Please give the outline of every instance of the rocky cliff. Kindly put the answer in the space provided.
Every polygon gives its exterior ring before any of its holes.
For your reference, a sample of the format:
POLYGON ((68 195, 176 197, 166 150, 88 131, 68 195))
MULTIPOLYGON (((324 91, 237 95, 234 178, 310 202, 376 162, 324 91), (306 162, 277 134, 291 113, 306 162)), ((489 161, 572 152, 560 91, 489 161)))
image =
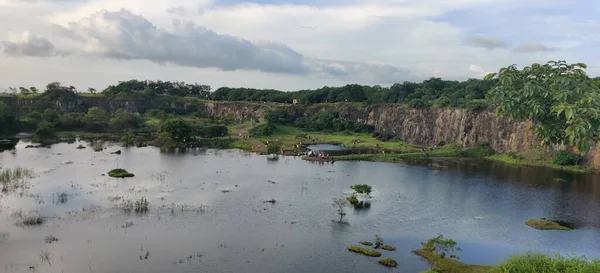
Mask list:
MULTIPOLYGON (((449 143, 454 143, 464 146, 472 146, 483 143, 487 143, 495 150, 501 152, 513 150, 521 151, 533 147, 535 142, 531 129, 531 125, 527 123, 513 123, 495 115, 490 111, 472 111, 464 109, 439 109, 435 108, 421 109, 411 109, 401 104, 387 104, 364 106, 349 103, 331 104, 319 104, 306 107, 280 104, 271 104, 248 102, 213 102, 194 99, 173 98, 163 97, 151 100, 111 100, 101 97, 80 97, 68 102, 60 101, 46 102, 57 106, 64 112, 81 111, 93 106, 101 107, 111 112, 121 109, 134 112, 142 112, 148 109, 158 108, 173 111, 199 111, 211 116, 229 116, 240 122, 248 118, 261 118, 266 110, 273 107, 282 107, 292 112, 310 115, 320 111, 337 111, 345 119, 362 122, 375 126, 376 131, 385 131, 396 135, 410 144, 423 145, 433 145, 442 141, 449 143)), ((20 107, 25 107, 36 103, 36 99, 19 99, 15 97, 1 99, 7 103, 20 107)))

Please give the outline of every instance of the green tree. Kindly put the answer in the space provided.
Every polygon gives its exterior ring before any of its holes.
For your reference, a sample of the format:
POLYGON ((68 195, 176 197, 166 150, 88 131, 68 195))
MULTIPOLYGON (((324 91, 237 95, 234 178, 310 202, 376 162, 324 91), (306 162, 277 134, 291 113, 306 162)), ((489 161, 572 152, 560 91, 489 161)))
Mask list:
POLYGON ((110 120, 108 125, 113 129, 117 130, 130 129, 135 129, 140 127, 143 123, 143 119, 137 114, 132 113, 125 111, 122 109, 118 109, 110 120))
POLYGON ((13 133, 14 131, 18 130, 17 114, 14 108, 0 101, 0 136, 1 136, 5 134, 13 133))
POLYGON ((51 122, 43 121, 38 124, 32 139, 34 142, 41 143, 49 143, 53 142, 55 138, 55 133, 54 126, 51 122))
POLYGON ((166 120, 162 123, 159 129, 159 142, 161 146, 169 148, 184 147, 186 143, 193 139, 193 127, 187 122, 180 118, 174 117, 166 120))
POLYGON ((129 130, 121 137, 121 141, 125 147, 128 147, 133 145, 135 140, 135 137, 132 131, 130 130, 129 130))
POLYGON ((286 110, 282 109, 270 109, 265 112, 265 113, 264 117, 267 122, 267 123, 274 124, 282 124, 284 125, 293 123, 293 118, 286 110))
POLYGON ((36 94, 40 91, 35 87, 31 87, 29 88, 32 93, 36 94))
POLYGON ((54 125, 58 124, 60 120, 60 116, 58 112, 56 110, 52 109, 46 109, 43 113, 42 120, 48 122, 54 126, 54 125))
POLYGON ((551 143, 560 144, 568 144, 575 147, 582 153, 588 152, 590 146, 597 141, 600 124, 600 89, 597 83, 587 76, 584 70, 587 66, 583 63, 569 64, 564 61, 551 61, 544 65, 533 64, 520 70, 514 65, 500 69, 498 73, 493 73, 486 76, 486 80, 497 78, 500 84, 488 93, 488 98, 496 104, 496 112, 516 121, 530 120, 533 124, 536 134, 541 140, 543 146, 551 143))
POLYGON ((448 256, 451 258, 457 258, 455 253, 462 250, 457 246, 457 242, 449 238, 444 238, 444 236, 440 234, 438 236, 431 238, 426 242, 422 244, 422 249, 436 254, 434 259, 431 262, 432 270, 435 265, 439 261, 446 258, 448 256))
POLYGON ((101 108, 97 107, 91 107, 88 111, 83 118, 83 122, 85 127, 89 130, 94 131, 104 131, 108 123, 108 116, 105 110, 101 108))

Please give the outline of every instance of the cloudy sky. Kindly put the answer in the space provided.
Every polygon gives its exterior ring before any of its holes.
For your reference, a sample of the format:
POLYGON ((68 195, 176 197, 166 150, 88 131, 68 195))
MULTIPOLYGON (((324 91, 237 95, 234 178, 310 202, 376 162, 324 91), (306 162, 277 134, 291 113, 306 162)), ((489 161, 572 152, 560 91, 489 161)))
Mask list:
POLYGON ((48 82, 57 81, 84 90, 90 87, 102 89, 121 80, 138 79, 196 82, 213 86, 238 86, 292 90, 350 83, 390 85, 395 82, 418 81, 434 76, 452 79, 481 78, 484 74, 514 63, 520 66, 555 59, 587 63, 589 75, 600 76, 600 1, 592 0, 230 0, 0 0, 0 88, 15 86, 45 86, 48 82))

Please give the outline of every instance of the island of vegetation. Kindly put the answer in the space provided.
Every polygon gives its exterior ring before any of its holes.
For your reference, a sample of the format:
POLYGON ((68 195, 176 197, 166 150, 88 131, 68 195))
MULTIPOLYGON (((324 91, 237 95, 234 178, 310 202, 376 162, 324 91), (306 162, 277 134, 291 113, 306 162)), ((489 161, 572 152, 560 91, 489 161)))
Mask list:
POLYGON ((153 145, 168 149, 183 149, 200 147, 221 148, 235 148, 267 154, 299 155, 306 151, 306 145, 323 143, 336 144, 351 148, 349 153, 331 156, 330 162, 342 160, 396 161, 426 158, 445 158, 462 157, 481 158, 514 164, 535 165, 577 171, 589 171, 585 156, 598 139, 595 133, 600 126, 600 115, 597 110, 600 106, 600 79, 586 76, 584 63, 571 64, 562 61, 543 64, 533 64, 520 70, 513 66, 506 67, 482 80, 474 79, 460 82, 431 78, 420 83, 406 82, 394 84, 389 87, 352 85, 287 92, 280 91, 222 87, 214 91, 207 85, 174 82, 129 80, 112 85, 98 93, 94 88, 81 93, 74 86, 64 86, 57 82, 49 83, 43 92, 34 87, 21 87, 12 89, 15 93, 0 94, 0 140, 3 145, 14 145, 12 138, 17 132, 30 132, 32 141, 46 145, 60 141, 70 141, 76 137, 93 140, 102 139, 121 142, 126 146, 140 146, 153 145), (472 145, 442 141, 422 142, 418 138, 406 141, 399 137, 403 134, 387 127, 378 128, 364 120, 369 114, 392 104, 401 108, 412 109, 410 113, 422 113, 444 109, 463 109, 474 115, 494 111, 496 116, 515 122, 529 122, 535 138, 530 149, 496 152, 487 141, 472 145), (557 151, 553 147, 566 147, 557 151))
POLYGON ((381 255, 381 253, 375 250, 370 249, 362 248, 358 246, 348 246, 347 249, 352 252, 359 253, 367 256, 376 257, 380 257, 381 255))
POLYGON ((123 178, 134 177, 134 175, 133 173, 129 173, 127 170, 123 169, 114 169, 110 171, 109 170, 108 174, 110 177, 119 178, 123 178))
POLYGON ((572 230, 571 228, 565 225, 564 225, 557 221, 554 221, 543 218, 533 218, 525 222, 526 225, 539 230, 572 230))

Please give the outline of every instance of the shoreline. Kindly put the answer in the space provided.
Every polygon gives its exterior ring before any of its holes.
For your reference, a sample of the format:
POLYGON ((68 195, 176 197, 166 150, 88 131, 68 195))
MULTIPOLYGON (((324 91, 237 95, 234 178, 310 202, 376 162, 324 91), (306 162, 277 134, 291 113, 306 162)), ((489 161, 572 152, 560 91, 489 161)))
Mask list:
MULTIPOLYGON (((351 149, 351 153, 339 155, 332 155, 334 161, 396 162, 408 160, 429 159, 482 159, 507 165, 540 167, 576 173, 595 173, 599 170, 580 165, 568 166, 561 166, 553 164, 546 159, 537 161, 513 158, 509 153, 495 153, 485 146, 462 148, 454 144, 448 144, 434 148, 427 147, 424 153, 420 150, 422 146, 408 144, 400 140, 388 141, 380 141, 367 134, 338 132, 334 133, 303 131, 297 128, 285 126, 277 126, 276 132, 270 136, 247 138, 241 138, 232 134, 224 137, 199 139, 197 145, 188 147, 193 148, 201 147, 223 149, 238 149, 259 154, 266 154, 267 148, 266 142, 275 142, 281 146, 280 155, 299 157, 304 160, 314 161, 331 162, 331 158, 325 160, 309 158, 304 155, 307 146, 325 144, 337 145, 351 149)), ((78 137, 82 140, 89 141, 108 141, 119 142, 120 133, 112 132, 57 131, 57 142, 70 142, 78 137)), ((140 142, 152 146, 152 140, 149 136, 150 131, 142 131, 135 134, 140 142)))

